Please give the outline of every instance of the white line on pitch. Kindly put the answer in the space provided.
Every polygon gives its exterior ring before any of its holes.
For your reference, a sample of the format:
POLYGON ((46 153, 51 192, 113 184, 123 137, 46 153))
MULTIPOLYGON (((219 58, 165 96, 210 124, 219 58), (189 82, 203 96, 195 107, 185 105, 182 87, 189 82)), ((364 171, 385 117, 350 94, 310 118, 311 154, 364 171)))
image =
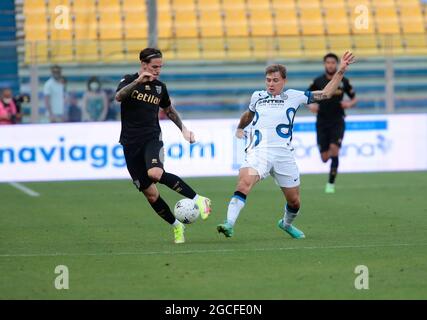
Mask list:
POLYGON ((23 254, 0 254, 0 258, 19 257, 45 257, 68 256, 113 256, 136 255, 168 255, 191 254, 218 253, 252 252, 273 251, 315 250, 327 249, 358 249, 373 248, 396 247, 410 247, 427 246, 427 243, 416 243, 412 244, 388 244, 354 245, 319 246, 293 247, 262 248, 234 249, 191 250, 163 251, 119 252, 110 252, 88 253, 45 253, 23 254))
POLYGON ((21 191, 30 196, 35 197, 39 197, 40 195, 40 194, 31 189, 27 187, 22 184, 15 182, 10 182, 9 184, 15 188, 21 191))

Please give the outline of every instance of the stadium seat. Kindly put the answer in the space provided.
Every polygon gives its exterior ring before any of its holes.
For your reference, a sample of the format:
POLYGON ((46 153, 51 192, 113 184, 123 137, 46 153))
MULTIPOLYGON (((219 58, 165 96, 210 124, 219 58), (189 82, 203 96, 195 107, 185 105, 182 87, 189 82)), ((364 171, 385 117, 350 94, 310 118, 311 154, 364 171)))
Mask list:
POLYGON ((274 27, 276 35, 280 36, 289 35, 299 35, 299 29, 297 15, 297 11, 295 6, 295 2, 292 0, 272 0, 272 8, 274 15, 274 27))
POLYGON ((206 7, 200 8, 199 14, 200 14, 199 24, 201 37, 203 38, 208 37, 220 37, 224 34, 222 18, 221 12, 218 4, 218 8, 212 9, 212 7, 206 7))
POLYGON ((303 35, 324 35, 324 25, 321 13, 320 5, 318 0, 311 0, 309 1, 300 1, 299 4, 300 4, 299 8, 301 29, 303 35))
POLYGON ((402 25, 402 29, 403 33, 424 33, 425 29, 424 28, 424 23, 419 1, 417 0, 398 0, 397 2, 399 6, 400 14, 400 20, 402 25))
POLYGON ((247 5, 248 3, 248 9, 250 25, 250 31, 253 36, 273 36, 273 29, 272 14, 270 4, 268 1, 256 0, 248 0, 247 5))
POLYGON ((119 61, 123 61, 125 57, 125 48, 122 40, 103 40, 105 41, 100 41, 100 58, 104 61, 108 62, 119 61))
POLYGON ((305 56, 311 56, 316 57, 323 56, 326 52, 327 51, 326 38, 323 36, 316 35, 318 36, 304 36, 302 40, 303 40, 303 45, 305 53, 305 56))
POLYGON ((236 37, 232 38, 227 38, 226 41, 226 57, 229 58, 233 59, 238 58, 249 58, 253 55, 252 54, 250 47, 249 38, 247 37, 236 37))
POLYGON ((80 41, 76 41, 75 48, 75 60, 81 62, 100 62, 99 58, 98 45, 98 41, 88 40, 78 40, 80 41))
POLYGON ((145 16, 146 13, 141 11, 137 11, 135 12, 125 12, 124 14, 125 22, 124 27, 125 39, 147 39, 148 25, 147 20, 145 16))
POLYGON ((25 16, 25 27, 24 25, 25 39, 28 41, 32 41, 45 40, 48 38, 46 37, 48 30, 48 26, 45 14, 29 14, 25 16))
POLYGON ((243 0, 238 0, 231 2, 227 2, 229 1, 223 3, 224 9, 224 16, 225 28, 227 36, 235 36, 244 37, 249 35, 247 12, 245 4, 243 0))
POLYGON ((383 34, 396 34, 400 33, 400 26, 398 21, 396 12, 396 8, 393 3, 389 4, 385 3, 381 3, 377 2, 375 8, 375 16, 377 27, 378 33, 383 34))
POLYGON ((302 50, 301 37, 294 37, 288 36, 290 37, 281 37, 278 39, 278 43, 279 47, 280 57, 285 58, 292 58, 301 57, 301 56, 303 52, 302 50))
POLYGON ((111 11, 99 12, 99 37, 101 40, 120 39, 122 38, 122 24, 121 15, 116 12, 111 11))
POLYGON ((199 42, 197 38, 185 38, 181 39, 176 39, 174 45, 175 55, 176 59, 190 60, 191 59, 199 59, 200 57, 200 53, 199 42))
POLYGON ((158 0, 157 2, 158 18, 158 34, 159 38, 164 39, 172 37, 172 13, 171 15, 172 9, 169 0, 158 0))
POLYGON ((343 52, 346 50, 352 50, 353 46, 351 37, 347 35, 333 35, 331 34, 327 36, 327 51, 330 51, 338 53, 343 52))
POLYGON ((175 34, 176 38, 193 38, 198 36, 197 21, 195 12, 192 10, 180 10, 175 12, 174 26, 175 34))
POLYGON ((50 61, 53 62, 59 63, 68 62, 72 62, 74 58, 73 55, 73 42, 70 40, 66 41, 63 40, 59 41, 52 41, 49 43, 50 55, 50 61))
POLYGON ((206 59, 222 59, 226 57, 225 49, 224 47, 225 45, 224 38, 221 37, 217 38, 209 37, 205 37, 201 39, 201 58, 206 59))
POLYGON ((252 56, 255 58, 262 59, 271 59, 277 56, 278 56, 278 44, 276 43, 276 39, 272 37, 253 37, 251 40, 251 46, 253 50, 252 56))
POLYGON ((341 0, 340 4, 336 3, 332 3, 328 1, 323 1, 323 9, 325 20, 326 26, 326 30, 327 34, 338 35, 349 34, 349 23, 347 15, 346 8, 341 0))

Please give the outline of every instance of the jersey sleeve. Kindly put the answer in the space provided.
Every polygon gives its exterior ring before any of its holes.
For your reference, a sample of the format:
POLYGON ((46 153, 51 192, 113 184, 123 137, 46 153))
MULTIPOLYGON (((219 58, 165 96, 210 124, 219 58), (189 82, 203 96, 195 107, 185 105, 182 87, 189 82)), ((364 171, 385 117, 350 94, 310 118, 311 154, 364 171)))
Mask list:
POLYGON ((120 81, 120 82, 116 90, 116 92, 117 92, 127 85, 133 81, 131 76, 129 75, 125 75, 120 81))
POLYGON ((171 102, 170 98, 166 85, 163 84, 163 92, 162 97, 160 101, 159 106, 161 108, 169 108, 167 107, 171 106, 171 102))
POLYGON ((344 78, 344 91, 351 99, 355 97, 356 95, 356 94, 353 88, 348 79, 344 78))
POLYGON ((313 96, 312 91, 308 90, 304 91, 294 90, 289 90, 292 94, 294 99, 295 99, 298 106, 302 104, 308 104, 313 102, 313 96))
POLYGON ((250 111, 255 112, 256 112, 256 103, 262 98, 260 92, 258 91, 256 91, 252 94, 250 102, 248 107, 250 111))

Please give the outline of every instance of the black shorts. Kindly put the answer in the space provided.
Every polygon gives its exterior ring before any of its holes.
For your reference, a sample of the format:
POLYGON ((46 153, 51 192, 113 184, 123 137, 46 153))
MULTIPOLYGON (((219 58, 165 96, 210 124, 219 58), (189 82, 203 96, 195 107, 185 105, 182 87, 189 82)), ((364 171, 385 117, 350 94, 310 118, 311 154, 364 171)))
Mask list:
POLYGON ((153 182, 148 176, 147 170, 156 167, 163 169, 164 152, 163 145, 163 141, 157 139, 153 139, 146 142, 146 143, 139 145, 123 145, 124 154, 128 170, 136 187, 141 191, 147 189, 153 182))
POLYGON ((320 152, 326 152, 329 148, 329 144, 335 144, 341 147, 342 142, 344 135, 345 128, 345 124, 344 120, 340 121, 327 123, 322 123, 316 122, 317 136, 317 142, 320 152))

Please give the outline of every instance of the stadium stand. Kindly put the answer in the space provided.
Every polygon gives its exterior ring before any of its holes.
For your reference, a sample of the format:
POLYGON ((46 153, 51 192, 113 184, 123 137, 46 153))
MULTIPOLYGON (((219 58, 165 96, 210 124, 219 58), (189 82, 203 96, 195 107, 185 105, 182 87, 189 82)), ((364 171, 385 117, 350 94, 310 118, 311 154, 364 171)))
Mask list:
MULTIPOLYGON (((173 59, 191 59, 195 58, 212 59, 266 59, 285 54, 289 57, 314 57, 326 51, 351 47, 359 57, 387 53, 391 47, 394 54, 426 54, 426 5, 417 0, 238 0, 231 1, 219 0, 158 0, 158 24, 159 43, 167 53, 167 57, 173 59)), ((24 27, 27 52, 25 61, 30 63, 32 57, 39 63, 56 62, 83 62, 100 61, 111 62, 132 60, 135 40, 147 43, 147 22, 145 0, 34 0, 23 2, 24 27), (70 25, 67 29, 56 29, 58 13, 66 12, 70 25), (64 6, 69 11, 57 11, 59 6, 64 6)))

